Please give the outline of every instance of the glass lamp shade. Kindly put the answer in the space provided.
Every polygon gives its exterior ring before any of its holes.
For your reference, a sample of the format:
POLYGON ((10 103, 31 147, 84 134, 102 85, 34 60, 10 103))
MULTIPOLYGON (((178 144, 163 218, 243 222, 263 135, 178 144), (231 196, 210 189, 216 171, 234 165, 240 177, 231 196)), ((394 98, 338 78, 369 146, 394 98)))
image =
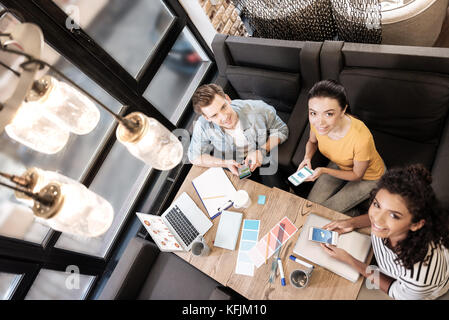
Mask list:
POLYGON ((100 196, 91 191, 81 184, 56 183, 52 182, 39 191, 40 196, 50 195, 55 196, 55 201, 53 205, 49 207, 44 206, 38 202, 34 202, 33 212, 37 216, 44 219, 46 224, 53 229, 64 233, 86 237, 97 237, 105 233, 111 225, 114 217, 114 212, 110 203, 100 196))
MULTIPOLYGON (((33 167, 26 170, 26 171, 20 176, 28 181, 27 189, 34 193, 38 193, 43 187, 52 182, 58 182, 62 183, 78 185, 82 185, 77 181, 67 177, 57 172, 45 170, 35 167, 33 167)), ((15 195, 18 200, 30 206, 33 206, 33 200, 22 192, 16 191, 15 195)))
POLYGON ((179 164, 183 156, 183 148, 181 143, 176 136, 156 120, 148 117, 138 111, 125 116, 126 119, 138 124, 137 132, 131 132, 126 127, 121 124, 118 127, 116 133, 117 139, 126 146, 129 152, 152 167, 159 170, 169 170, 179 164))
POLYGON ((37 81, 43 91, 37 95, 33 90, 27 99, 34 101, 40 105, 46 117, 58 124, 66 130, 82 136, 92 131, 96 126, 100 119, 100 113, 94 102, 79 91, 68 84, 58 80, 50 76, 46 75, 37 81))
POLYGON ((69 132, 61 127, 56 123, 49 119, 43 114, 39 104, 32 102, 23 102, 13 119, 5 128, 6 133, 13 139, 36 151, 47 154, 54 154, 60 151, 66 144, 69 138, 69 132))

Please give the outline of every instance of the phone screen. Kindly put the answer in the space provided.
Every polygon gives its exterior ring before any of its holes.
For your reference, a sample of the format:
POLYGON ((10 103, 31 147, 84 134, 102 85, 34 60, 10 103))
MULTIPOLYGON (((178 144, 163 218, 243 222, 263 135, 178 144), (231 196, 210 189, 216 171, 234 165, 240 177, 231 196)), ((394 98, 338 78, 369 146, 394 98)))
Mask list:
POLYGON ((312 170, 305 166, 300 170, 291 175, 288 179, 290 182, 296 186, 297 186, 303 182, 306 178, 312 175, 313 175, 314 172, 312 170))
POLYGON ((331 231, 317 228, 312 228, 312 238, 310 238, 314 241, 325 243, 332 244, 332 233, 331 231))
POLYGON ((242 167, 238 168, 239 178, 242 179, 250 176, 251 174, 251 172, 249 166, 247 166, 243 165, 242 167))

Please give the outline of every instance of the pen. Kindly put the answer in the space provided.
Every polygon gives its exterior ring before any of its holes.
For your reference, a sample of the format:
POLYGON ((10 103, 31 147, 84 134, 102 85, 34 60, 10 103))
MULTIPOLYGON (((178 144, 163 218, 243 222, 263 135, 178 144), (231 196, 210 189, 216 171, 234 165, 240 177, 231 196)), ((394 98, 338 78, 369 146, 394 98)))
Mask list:
POLYGON ((289 258, 294 261, 308 268, 312 268, 313 270, 314 266, 304 261, 297 258, 293 255, 290 255, 289 258))
POLYGON ((278 258, 278 265, 280 273, 281 278, 281 282, 282 286, 285 286, 286 285, 284 273, 282 263, 280 258, 278 258))
POLYGON ((227 209, 233 205, 233 201, 231 200, 226 201, 222 206, 221 206, 217 209, 218 213, 211 217, 211 221, 212 220, 219 216, 222 212, 222 211, 227 209))

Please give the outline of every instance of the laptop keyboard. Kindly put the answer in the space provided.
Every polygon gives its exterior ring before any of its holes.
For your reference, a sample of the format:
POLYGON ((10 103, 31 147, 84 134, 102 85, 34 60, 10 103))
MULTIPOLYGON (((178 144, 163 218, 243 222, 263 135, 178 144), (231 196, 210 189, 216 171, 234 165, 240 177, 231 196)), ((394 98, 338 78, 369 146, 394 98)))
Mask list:
POLYGON ((187 218, 182 212, 176 204, 166 215, 165 217, 169 222, 183 242, 188 246, 195 240, 199 233, 187 218))

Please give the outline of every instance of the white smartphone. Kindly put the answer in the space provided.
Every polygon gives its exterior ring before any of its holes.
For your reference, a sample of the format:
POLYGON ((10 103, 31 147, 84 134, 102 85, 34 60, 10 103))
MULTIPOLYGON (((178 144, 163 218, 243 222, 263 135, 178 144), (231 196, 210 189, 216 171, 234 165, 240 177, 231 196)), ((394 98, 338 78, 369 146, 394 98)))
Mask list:
POLYGON ((309 240, 318 242, 323 243, 331 244, 336 246, 338 241, 338 233, 334 231, 327 230, 315 227, 310 227, 309 232, 309 240))
POLYGON ((306 178, 312 175, 313 175, 314 171, 306 166, 304 167, 290 176, 289 176, 288 180, 295 186, 297 186, 303 182, 306 178))

